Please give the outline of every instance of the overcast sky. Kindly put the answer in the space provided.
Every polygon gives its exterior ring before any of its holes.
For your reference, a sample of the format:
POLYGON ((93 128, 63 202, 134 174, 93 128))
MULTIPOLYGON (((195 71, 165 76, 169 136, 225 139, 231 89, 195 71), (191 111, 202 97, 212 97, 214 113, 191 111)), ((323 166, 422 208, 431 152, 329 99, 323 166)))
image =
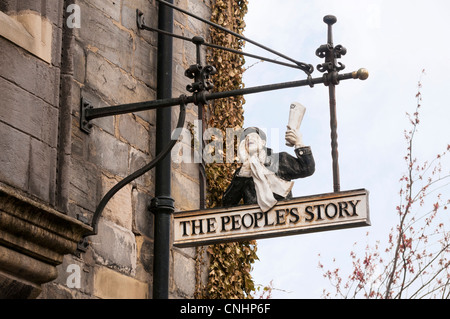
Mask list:
MULTIPOLYGON (((423 99, 420 130, 417 136, 418 158, 430 159, 445 149, 450 142, 450 104, 449 100, 450 48, 448 18, 450 2, 445 0, 416 1, 350 0, 249 0, 249 11, 246 17, 246 36, 298 60, 316 66, 323 61, 315 56, 315 50, 327 41, 323 17, 328 14, 334 14, 338 20, 334 27, 334 45, 341 44, 347 48, 347 53, 340 61, 346 65, 345 74, 365 66, 371 74, 367 81, 352 80, 342 81, 337 88, 338 137, 341 190, 366 189, 370 191, 369 200, 372 227, 260 240, 257 245, 260 261, 255 264, 253 275, 256 283, 266 285, 272 280, 275 287, 290 292, 274 291, 273 298, 321 298, 323 288, 330 288, 318 267, 319 258, 326 265, 332 266, 331 261, 336 256, 339 266, 345 269, 350 263, 349 253, 381 239, 382 243, 396 221, 395 208, 398 204, 399 179, 406 169, 403 159, 406 150, 403 132, 409 126, 405 112, 413 113, 416 106, 417 85, 423 68, 427 73, 421 78, 423 99)), ((268 146, 280 151, 294 152, 285 146, 283 139, 291 101, 301 102, 307 109, 301 128, 305 144, 311 145, 316 161, 316 173, 312 176, 295 182, 293 197, 333 192, 329 118, 328 89, 321 84, 313 88, 305 87, 246 96, 245 113, 245 126, 257 126, 268 129, 268 146)), ((300 71, 264 62, 255 64, 255 60, 247 58, 247 66, 254 65, 243 75, 246 87, 303 79, 305 75, 300 71)), ((244 51, 272 56, 248 44, 244 51)), ((312 76, 322 76, 316 69, 312 76)), ((446 197, 450 193, 447 186, 446 197)), ((448 162, 443 164, 448 169, 448 162)))

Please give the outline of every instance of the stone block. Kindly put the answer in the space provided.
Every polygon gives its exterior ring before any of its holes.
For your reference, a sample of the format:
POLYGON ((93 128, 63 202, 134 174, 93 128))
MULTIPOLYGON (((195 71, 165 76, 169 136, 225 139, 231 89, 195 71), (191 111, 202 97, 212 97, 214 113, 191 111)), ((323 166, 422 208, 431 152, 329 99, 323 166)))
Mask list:
MULTIPOLYGON (((175 10, 174 13, 174 18, 175 24, 179 24, 179 25, 183 26, 183 29, 187 24, 187 20, 188 16, 187 15, 175 10)), ((188 10, 188 0, 176 0, 174 3, 177 7, 182 9, 184 10, 188 10)))
MULTIPOLYGON (((131 147, 130 158, 130 174, 140 169, 149 163, 152 159, 150 156, 131 147)), ((140 186, 144 187, 149 190, 154 188, 152 184, 155 176, 154 169, 152 169, 133 181, 133 184, 137 184, 140 186)))
POLYGON ((125 177, 128 171, 128 145, 118 140, 109 134, 94 127, 89 137, 88 156, 88 160, 92 163, 94 163, 98 166, 103 168, 113 174, 125 177))
POLYGON ((132 77, 131 75, 116 67, 107 61, 102 56, 88 51, 87 58, 87 68, 86 81, 88 86, 97 91, 102 93, 104 100, 114 104, 139 102, 151 100, 154 96, 154 91, 132 77))
POLYGON ((174 282, 179 294, 186 296, 193 296, 195 291, 195 285, 196 281, 195 276, 195 260, 187 257, 174 250, 173 254, 174 258, 173 271, 173 278, 174 282))
MULTIPOLYGON (((184 46, 184 42, 186 41, 176 41, 176 39, 173 43, 173 58, 174 62, 184 66, 182 68, 186 70, 189 66, 186 60, 185 61, 184 46)), ((179 24, 175 24, 174 27, 174 32, 175 34, 179 34, 184 36, 184 26, 179 24)), ((184 70, 183 70, 183 74, 184 74, 184 70)), ((194 45, 193 43, 190 44, 194 45)))
MULTIPOLYGON (((188 4, 187 12, 188 11, 196 15, 205 19, 209 20, 211 16, 211 9, 208 5, 203 2, 199 2, 190 0, 188 4)), ((207 39, 207 35, 209 34, 209 26, 204 23, 192 17, 188 17, 188 21, 187 26, 195 35, 199 35, 207 39)))
MULTIPOLYGON (((71 149, 70 153, 73 157, 74 156, 81 158, 84 158, 86 153, 88 153, 87 150, 85 139, 81 138, 77 136, 73 136, 71 142, 71 149)), ((74 129, 78 130, 79 129, 78 127, 74 128, 74 129)))
MULTIPOLYGON (((129 183, 120 190, 113 196, 105 207, 103 212, 102 217, 111 221, 118 225, 127 229, 131 231, 132 223, 132 188, 129 183)), ((109 178, 102 174, 102 196, 106 195, 107 192, 115 186, 118 182, 117 180, 109 178)))
POLYGON ((143 125, 135 120, 133 114, 125 114, 117 117, 119 122, 119 130, 120 136, 128 142, 131 146, 140 150, 143 152, 148 154, 150 145, 149 138, 149 132, 147 128, 143 125))
MULTIPOLYGON (((62 34, 63 32, 61 28, 52 24, 52 38, 51 57, 51 64, 54 66, 59 68, 61 64, 61 57, 62 47, 60 44, 62 40, 62 34)), ((59 15, 62 16, 62 13, 59 15)))
MULTIPOLYGON (((150 124, 150 126, 149 131, 152 133, 149 135, 153 136, 154 132, 154 127, 156 124, 156 110, 146 110, 148 111, 143 111, 132 113, 135 115, 150 124)), ((148 101, 154 100, 156 99, 156 95, 152 94, 155 92, 151 91, 147 93, 151 94, 144 99, 148 101)))
POLYGON ((154 249, 154 244, 153 242, 146 239, 142 236, 137 236, 136 239, 137 239, 138 249, 138 254, 139 258, 138 261, 148 275, 153 273, 154 249))
POLYGON ((174 96, 178 96, 182 94, 186 94, 189 95, 187 89, 186 91, 186 86, 193 83, 193 81, 189 79, 185 76, 185 71, 188 67, 189 65, 187 62, 183 64, 180 64, 182 63, 177 61, 174 63, 173 70, 174 70, 173 75, 173 81, 174 85, 173 90, 173 94, 174 96))
POLYGON ((104 267, 96 267, 94 274, 94 296, 104 299, 149 299, 149 285, 133 278, 104 267))
MULTIPOLYGON (((77 3, 81 6, 86 3, 87 4, 97 9, 102 13, 118 22, 120 21, 120 16, 121 10, 120 12, 121 4, 122 0, 78 0, 77 3)), ((90 7, 85 9, 92 11, 90 7)))
POLYGON ((71 158, 70 177, 70 193, 69 191, 70 200, 78 205, 91 212, 94 212, 99 201, 97 197, 97 184, 100 178, 100 174, 97 168, 94 164, 73 157, 71 158))
POLYGON ((44 100, 54 106, 58 106, 59 93, 59 84, 60 72, 58 68, 52 67, 46 63, 23 50, 13 45, 1 36, 0 38, 0 67, 0 75, 4 78, 16 84, 27 91, 44 100))
MULTIPOLYGON (((179 163, 173 163, 173 168, 177 174, 182 174, 186 176, 191 179, 196 180, 199 178, 200 170, 200 164, 194 163, 194 159, 193 155, 191 155, 190 160, 190 162, 186 163, 183 162, 179 163)), ((193 150, 191 148, 191 154, 193 154, 193 150)), ((184 147, 187 149, 187 146, 184 147)), ((171 157, 174 158, 174 156, 171 157)), ((180 145, 182 144, 177 144, 180 145)))
POLYGON ((0 180, 6 183, 24 190, 28 189, 28 173, 31 138, 19 131, 1 122, 0 123, 0 137, 1 135, 0 144, 0 180))
POLYGON ((63 21, 63 16, 62 12, 64 7, 63 2, 62 2, 58 0, 47 0, 43 3, 45 3, 45 9, 43 15, 52 22, 55 26, 60 27, 62 27, 63 21))
POLYGON ((154 238, 154 216, 149 210, 151 200, 151 196, 139 191, 135 188, 133 191, 133 199, 132 197, 134 217, 133 222, 133 232, 139 234, 143 235, 150 238, 154 238))
POLYGON ((41 140, 53 148, 57 148, 58 138, 58 122, 59 112, 58 108, 53 107, 47 104, 45 104, 43 110, 42 120, 41 125, 41 140))
POLYGON ((86 70, 86 55, 84 50, 81 46, 77 41, 74 41, 73 50, 73 57, 74 79, 80 83, 84 83, 85 82, 86 70))
POLYGON ((156 28, 158 24, 156 19, 157 15, 157 7, 147 0, 123 0, 122 9, 122 25, 127 29, 131 30, 141 38, 154 46, 158 45, 157 44, 157 33, 145 30, 140 30, 137 28, 136 17, 136 9, 141 10, 144 14, 145 24, 156 28))
POLYGON ((185 256, 190 258, 195 259, 196 255, 196 251, 197 247, 187 247, 183 248, 175 247, 174 249, 185 256))
POLYGON ((148 85, 152 88, 156 89, 156 83, 157 51, 156 47, 148 43, 141 38, 137 38, 135 42, 136 44, 136 48, 134 52, 134 74, 136 78, 142 81, 148 85))
MULTIPOLYGON (((183 62, 187 64, 187 66, 189 66, 196 63, 196 47, 192 42, 184 41, 182 45, 184 46, 184 53, 183 62)), ((185 36, 192 38, 192 37, 202 35, 201 33, 199 34, 195 32, 191 32, 191 31, 186 29, 185 32, 185 36)), ((201 51, 202 60, 205 61, 205 52, 206 51, 202 50, 201 51)))
POLYGON ((72 75, 61 75, 61 92, 63 95, 61 96, 60 105, 63 110, 62 113, 67 114, 78 115, 80 111, 81 89, 81 84, 75 81, 72 75))
POLYGON ((199 208, 199 185, 197 181, 194 181, 185 176, 178 173, 172 170, 172 196, 175 201, 175 206, 177 210, 194 210, 199 208))
POLYGON ((54 203, 54 201, 56 182, 56 149, 49 146, 35 139, 31 139, 30 161, 29 172, 29 192, 46 202, 54 203))
POLYGON ((136 243, 134 234, 129 230, 119 226, 108 220, 101 217, 98 227, 98 235, 90 237, 91 245, 94 251, 94 258, 98 264, 104 265, 115 269, 126 274, 134 274, 136 267, 136 243))
POLYGON ((19 12, 25 10, 31 10, 36 12, 41 13, 41 1, 31 0, 23 0, 21 1, 17 1, 17 6, 16 4, 17 12, 19 12))
POLYGON ((133 55, 133 39, 131 35, 127 30, 123 30, 117 22, 120 18, 120 1, 109 1, 99 0, 97 1, 89 1, 89 6, 83 1, 80 2, 81 18, 81 28, 74 30, 76 39, 85 44, 89 49, 98 53, 112 63, 127 71, 131 72, 133 65, 132 57, 133 55), (104 16, 110 14, 114 15, 113 20, 104 16))
POLYGON ((0 77, 0 96, 2 97, 0 101, 0 119, 12 126, 40 140, 53 147, 56 147, 57 141, 58 113, 57 109, 27 91, 0 77))

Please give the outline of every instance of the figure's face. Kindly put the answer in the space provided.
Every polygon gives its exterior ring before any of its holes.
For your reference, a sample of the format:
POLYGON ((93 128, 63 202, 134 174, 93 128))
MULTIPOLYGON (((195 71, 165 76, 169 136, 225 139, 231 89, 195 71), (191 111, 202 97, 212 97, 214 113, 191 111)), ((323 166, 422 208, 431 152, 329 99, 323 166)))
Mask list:
POLYGON ((253 155, 258 153, 264 146, 264 142, 257 133, 250 133, 250 134, 246 136, 245 141, 246 149, 249 155, 253 155))

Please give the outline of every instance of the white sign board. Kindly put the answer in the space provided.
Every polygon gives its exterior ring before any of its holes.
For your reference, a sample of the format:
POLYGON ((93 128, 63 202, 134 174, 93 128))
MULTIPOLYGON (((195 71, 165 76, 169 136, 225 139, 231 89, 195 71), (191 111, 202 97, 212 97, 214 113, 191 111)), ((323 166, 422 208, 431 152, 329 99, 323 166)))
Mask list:
POLYGON ((257 205, 245 205, 226 208, 219 208, 175 213, 173 217, 174 246, 185 247, 205 245, 214 243, 269 238, 313 232, 365 226, 370 226, 368 195, 368 191, 364 189, 296 198, 290 200, 278 202, 276 206, 269 211, 263 213, 257 205))

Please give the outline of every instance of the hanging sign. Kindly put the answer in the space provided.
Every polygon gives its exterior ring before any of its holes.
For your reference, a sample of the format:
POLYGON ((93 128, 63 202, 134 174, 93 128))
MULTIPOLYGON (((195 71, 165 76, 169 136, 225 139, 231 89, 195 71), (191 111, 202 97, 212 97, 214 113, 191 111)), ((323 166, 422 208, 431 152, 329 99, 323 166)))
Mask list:
POLYGON ((263 213, 258 205, 245 205, 226 208, 219 208, 175 213, 173 218, 174 246, 179 247, 186 247, 206 245, 216 243, 277 237, 322 231, 366 226, 370 226, 368 196, 368 191, 364 189, 302 197, 278 202, 273 208, 263 213))

